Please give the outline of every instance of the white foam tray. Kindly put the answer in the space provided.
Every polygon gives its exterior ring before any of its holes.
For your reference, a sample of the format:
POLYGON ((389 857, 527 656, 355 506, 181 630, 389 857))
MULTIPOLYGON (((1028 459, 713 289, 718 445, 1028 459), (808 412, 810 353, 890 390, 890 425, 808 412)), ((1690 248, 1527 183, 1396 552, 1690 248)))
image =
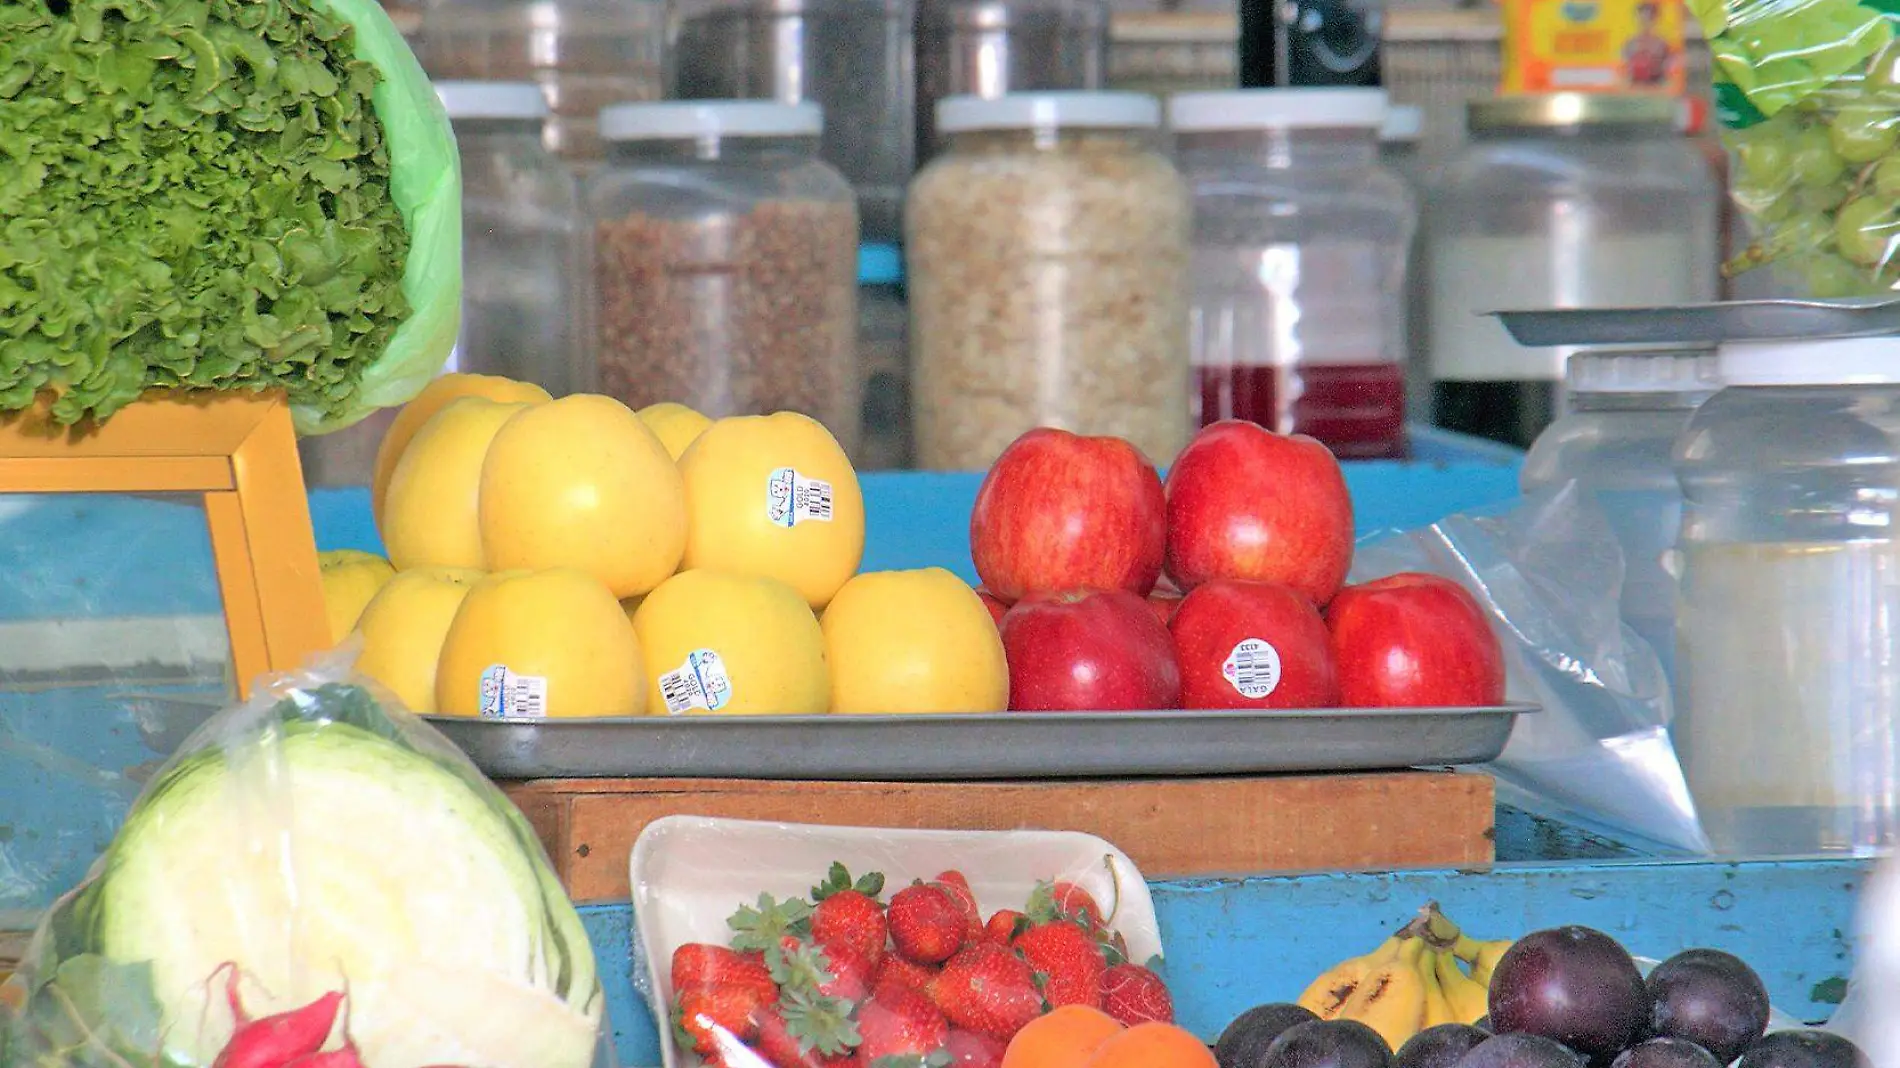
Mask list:
POLYGON ((677 946, 691 942, 728 943, 727 918, 742 905, 753 903, 761 892, 780 898, 808 895, 834 861, 843 863, 855 877, 874 870, 886 875, 886 893, 954 867, 967 877, 984 917, 999 908, 1020 908, 1039 882, 1067 879, 1088 891, 1110 915, 1110 926, 1125 937, 1132 961, 1143 962, 1162 955, 1161 938, 1147 882, 1131 860, 1115 846, 1096 836, 1073 832, 1027 831, 948 831, 837 827, 673 815, 653 822, 638 836, 629 861, 635 920, 635 957, 644 961, 645 975, 633 976, 652 1008, 666 1068, 683 1068, 686 1062, 674 1045, 670 1024, 670 960, 677 946))

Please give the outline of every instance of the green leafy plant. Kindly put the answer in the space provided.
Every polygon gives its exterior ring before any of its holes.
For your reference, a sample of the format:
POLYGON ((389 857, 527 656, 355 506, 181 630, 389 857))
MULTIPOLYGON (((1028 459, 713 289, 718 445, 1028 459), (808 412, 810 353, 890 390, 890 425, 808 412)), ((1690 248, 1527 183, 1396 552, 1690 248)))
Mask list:
POLYGON ((378 68, 357 56, 351 23, 305 0, 15 0, 0 5, 0 412, 25 408, 46 388, 58 392, 52 415, 64 425, 106 417, 152 387, 286 390, 293 403, 329 418, 349 408, 368 365, 381 355, 411 307, 402 285, 411 237, 391 190, 390 151, 373 101, 378 68))

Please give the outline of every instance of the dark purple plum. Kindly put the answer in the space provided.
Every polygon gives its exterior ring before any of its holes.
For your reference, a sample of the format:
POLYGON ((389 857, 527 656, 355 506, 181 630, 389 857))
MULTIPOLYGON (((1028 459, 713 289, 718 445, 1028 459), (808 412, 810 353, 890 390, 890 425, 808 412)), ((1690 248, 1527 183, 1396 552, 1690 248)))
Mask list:
POLYGON ((1251 1008, 1234 1019, 1223 1032, 1213 1048, 1221 1068, 1259 1068, 1269 1047, 1286 1030, 1298 1024, 1318 1020, 1317 1015, 1300 1005, 1288 1003, 1272 1003, 1251 1008))
POLYGON ((1493 1036, 1475 1046, 1457 1062, 1457 1068, 1583 1068, 1587 1060, 1576 1051, 1550 1039, 1528 1033, 1508 1033, 1493 1036))
POLYGON ((1660 964, 1649 975, 1645 984, 1652 1000, 1650 1034, 1680 1038, 1699 1045, 1726 1066, 1764 1036, 1770 1011, 1769 996, 1760 978, 1747 963, 1728 953, 1711 949, 1690 949, 1660 964))
POLYGON ((1492 1037, 1489 1033, 1473 1026, 1457 1023, 1447 1023, 1424 1029, 1405 1042, 1396 1053, 1393 1060, 1394 1068, 1452 1068, 1473 1048, 1492 1037))
POLYGON ((1736 1068, 1868 1068, 1869 1062, 1864 1052, 1850 1040, 1828 1032, 1813 1030, 1789 1030, 1767 1034, 1741 1056, 1736 1068))
POLYGON ((1349 1020, 1314 1020, 1294 1025, 1283 1032, 1272 1043, 1258 1063, 1260 1068, 1391 1068, 1391 1050, 1383 1038, 1375 1031, 1364 1024, 1349 1020))
POLYGON ((1609 935, 1581 926, 1569 926, 1526 934, 1505 953, 1492 974, 1489 1000, 1490 1018, 1498 1034, 1526 1033, 1554 1040, 1590 1058, 1606 1061, 1640 1038, 1649 1020, 1649 997, 1643 979, 1629 953, 1609 935))
POLYGON ((1657 1037, 1634 1045, 1617 1056, 1611 1068, 1723 1068, 1723 1063, 1703 1047, 1689 1040, 1673 1037, 1657 1037))

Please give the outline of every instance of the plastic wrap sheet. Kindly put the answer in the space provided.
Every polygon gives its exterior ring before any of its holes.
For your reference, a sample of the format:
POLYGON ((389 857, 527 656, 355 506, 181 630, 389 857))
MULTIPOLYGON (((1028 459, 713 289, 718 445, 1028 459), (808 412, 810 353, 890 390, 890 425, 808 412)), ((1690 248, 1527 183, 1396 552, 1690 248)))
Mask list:
POLYGON ((1459 581, 1486 607, 1505 652, 1508 698, 1541 705, 1541 715, 1521 717, 1501 758, 1489 768, 1500 780, 1500 796, 1560 818, 1576 816, 1686 854, 1710 852, 1668 731, 1672 708, 1669 686, 1653 650, 1620 620, 1618 608, 1624 570, 1621 552, 1607 520, 1588 496, 1567 483, 1483 512, 1455 515, 1418 531, 1370 536, 1356 551, 1353 582, 1402 571, 1428 571, 1459 581))

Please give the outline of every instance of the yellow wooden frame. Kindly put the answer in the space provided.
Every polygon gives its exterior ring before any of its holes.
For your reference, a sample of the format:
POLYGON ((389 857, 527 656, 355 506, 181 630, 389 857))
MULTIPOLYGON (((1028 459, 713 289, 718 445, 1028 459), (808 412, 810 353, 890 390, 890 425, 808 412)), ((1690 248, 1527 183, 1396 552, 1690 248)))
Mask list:
POLYGON ((202 496, 229 637, 231 661, 241 696, 248 696, 252 681, 265 673, 288 670, 330 644, 314 540, 291 414, 282 394, 155 392, 128 406, 100 426, 72 429, 52 425, 43 406, 0 419, 0 493, 194 493, 202 496))

